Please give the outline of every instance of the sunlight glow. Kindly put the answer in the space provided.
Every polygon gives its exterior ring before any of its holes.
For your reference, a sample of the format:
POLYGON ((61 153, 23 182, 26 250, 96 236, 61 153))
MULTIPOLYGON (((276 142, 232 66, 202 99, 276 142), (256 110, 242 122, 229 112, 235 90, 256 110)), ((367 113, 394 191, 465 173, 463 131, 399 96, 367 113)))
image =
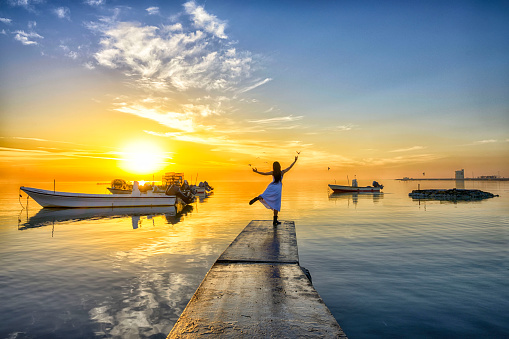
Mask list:
POLYGON ((132 142, 126 146, 121 154, 122 159, 119 165, 122 169, 135 174, 150 174, 162 170, 167 163, 165 154, 156 144, 145 141, 132 142))

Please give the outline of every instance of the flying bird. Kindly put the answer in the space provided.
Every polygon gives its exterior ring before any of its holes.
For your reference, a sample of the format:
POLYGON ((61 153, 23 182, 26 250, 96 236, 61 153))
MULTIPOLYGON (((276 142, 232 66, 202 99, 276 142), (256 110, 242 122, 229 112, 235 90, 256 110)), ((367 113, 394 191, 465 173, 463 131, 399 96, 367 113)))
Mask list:
POLYGON ((297 154, 300 154, 302 152, 300 151, 296 151, 297 154))

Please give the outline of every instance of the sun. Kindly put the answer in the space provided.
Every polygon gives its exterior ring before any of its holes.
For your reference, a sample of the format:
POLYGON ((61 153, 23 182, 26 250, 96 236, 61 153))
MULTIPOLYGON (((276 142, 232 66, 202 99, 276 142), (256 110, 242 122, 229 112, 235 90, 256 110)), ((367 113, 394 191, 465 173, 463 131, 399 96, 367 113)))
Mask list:
POLYGON ((137 141, 128 144, 121 153, 120 167, 129 172, 135 174, 152 174, 161 170, 167 165, 166 161, 167 157, 163 151, 155 144, 147 141, 137 141))

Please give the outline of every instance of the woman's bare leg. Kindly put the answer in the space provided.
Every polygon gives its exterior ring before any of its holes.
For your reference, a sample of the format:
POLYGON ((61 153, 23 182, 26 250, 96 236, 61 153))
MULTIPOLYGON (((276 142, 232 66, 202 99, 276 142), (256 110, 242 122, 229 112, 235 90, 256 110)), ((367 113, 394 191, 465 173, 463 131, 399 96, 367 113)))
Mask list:
POLYGON ((278 226, 276 225, 280 224, 282 223, 278 221, 278 211, 276 210, 272 210, 274 211, 273 215, 274 213, 273 222, 273 226, 278 226))

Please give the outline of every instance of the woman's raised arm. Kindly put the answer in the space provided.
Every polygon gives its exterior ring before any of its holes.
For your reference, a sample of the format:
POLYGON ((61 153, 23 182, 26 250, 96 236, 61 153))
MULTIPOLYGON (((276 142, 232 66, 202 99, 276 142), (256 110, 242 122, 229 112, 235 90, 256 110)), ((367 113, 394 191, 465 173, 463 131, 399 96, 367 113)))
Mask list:
POLYGON ((272 175, 273 173, 273 171, 267 172, 261 172, 256 169, 258 168, 252 168, 253 172, 263 175, 272 175))
POLYGON ((296 162, 298 158, 298 156, 295 156, 295 160, 294 161, 289 167, 282 171, 283 175, 284 174, 290 170, 294 165, 296 162))

